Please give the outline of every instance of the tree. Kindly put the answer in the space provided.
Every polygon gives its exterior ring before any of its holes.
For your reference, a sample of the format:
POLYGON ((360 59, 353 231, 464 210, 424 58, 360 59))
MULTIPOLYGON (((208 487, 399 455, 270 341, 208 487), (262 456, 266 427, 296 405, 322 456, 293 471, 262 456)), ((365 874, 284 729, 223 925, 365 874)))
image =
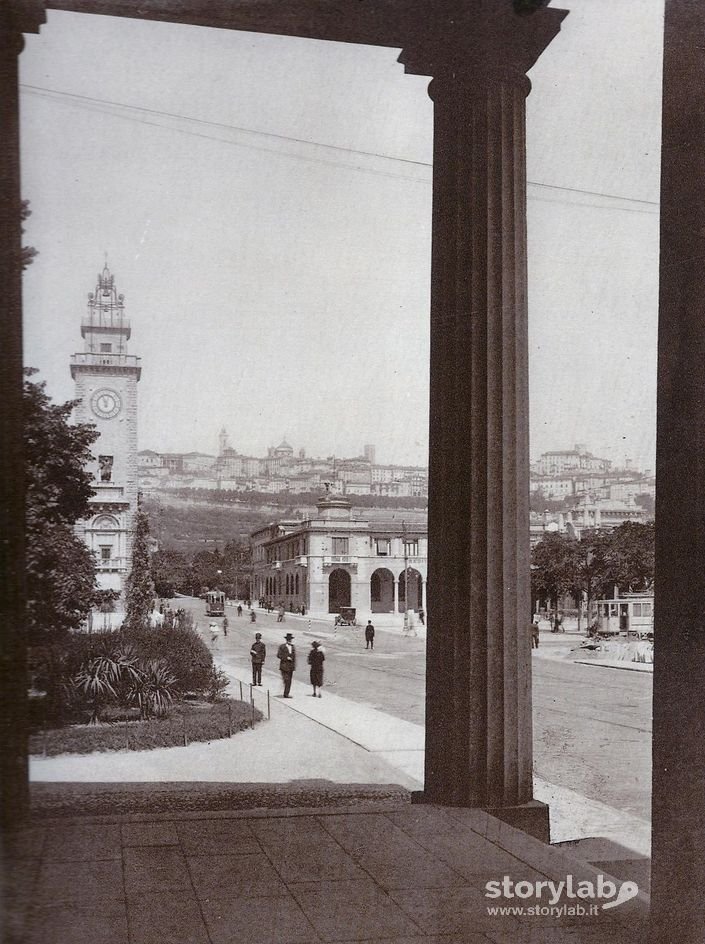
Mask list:
POLYGON ((539 543, 533 548, 531 560, 531 574, 532 596, 546 599, 554 610, 558 609, 559 596, 570 591, 573 577, 571 562, 571 549, 575 541, 555 532, 547 532, 539 543))
MULTIPOLYGON (((611 542, 611 533, 601 529, 584 530, 579 541, 573 541, 569 548, 569 576, 570 592, 578 602, 585 596, 588 623, 590 623, 592 603, 596 596, 609 592, 609 562, 611 542)), ((580 607, 578 613, 578 628, 580 628, 580 607)))
MULTIPOLYGON (((21 249, 21 259, 22 269, 24 270, 32 263, 34 259, 39 253, 37 249, 31 246, 27 247, 23 246, 21 249)), ((29 200, 21 200, 20 217, 23 223, 31 214, 29 207, 29 200)), ((24 234, 24 227, 21 232, 24 234)))
POLYGON ((655 529, 654 522, 642 523, 628 521, 616 528, 611 535, 609 558, 609 578, 612 583, 617 585, 621 593, 647 591, 652 589, 654 580, 655 554, 655 529))
POLYGON ((125 626, 129 629, 136 629, 146 627, 154 605, 155 589, 151 571, 149 544, 149 519, 139 503, 135 521, 135 526, 132 550, 132 567, 126 583, 125 606, 126 611, 125 626))
POLYGON ((176 592, 190 593, 189 580, 189 566, 185 556, 181 552, 166 548, 160 548, 156 553, 152 555, 151 568, 157 596, 168 599, 174 596, 176 592))
MULTIPOLYGON (((94 558, 74 529, 76 522, 89 515, 89 499, 94 494, 91 477, 85 468, 91 457, 90 447, 98 435, 94 427, 88 424, 69 425, 68 419, 75 405, 75 401, 54 405, 45 392, 45 384, 26 379, 24 386, 24 412, 26 467, 26 525, 27 545, 26 556, 29 634, 31 642, 38 642, 48 634, 61 633, 79 626, 99 599, 94 558)), ((36 371, 28 368, 24 374, 30 378, 36 371)))

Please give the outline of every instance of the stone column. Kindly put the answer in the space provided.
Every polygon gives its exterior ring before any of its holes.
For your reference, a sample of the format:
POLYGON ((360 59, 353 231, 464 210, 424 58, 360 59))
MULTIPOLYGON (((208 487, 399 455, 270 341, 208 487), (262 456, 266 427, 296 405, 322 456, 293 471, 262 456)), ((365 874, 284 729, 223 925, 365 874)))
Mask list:
POLYGON ((396 577, 392 573, 393 595, 393 613, 396 614, 399 612, 399 583, 396 577))
POLYGON ((18 57, 23 47, 22 32, 37 32, 44 17, 41 4, 7 2, 0 10, 0 187, 0 296, 4 313, 0 319, 0 392, 3 401, 0 412, 0 571, 4 576, 0 605, 1 644, 0 663, 0 715, 3 769, 0 778, 0 804, 4 824, 14 824, 26 814, 28 804, 27 731, 27 672, 26 657, 24 555, 24 440, 22 420, 22 367, 21 250, 19 133, 18 57))
POLYGON ((669 0, 665 9, 661 183, 660 265, 657 406, 655 652, 653 686, 652 891, 652 944, 700 944, 705 938, 705 896, 702 889, 705 872, 705 727, 705 152, 703 148, 705 68, 705 7, 696 0, 669 0))
POLYGON ((532 751, 529 552, 529 474, 525 102, 530 86, 525 73, 558 30, 564 12, 543 9, 521 18, 507 4, 475 12, 464 36, 462 24, 452 25, 430 47, 403 51, 401 59, 408 71, 432 75, 429 93, 434 102, 434 149, 431 323, 429 542, 425 799, 437 803, 507 810, 506 818, 547 838, 547 810, 532 804, 532 751), (538 809, 538 824, 528 825, 538 809))

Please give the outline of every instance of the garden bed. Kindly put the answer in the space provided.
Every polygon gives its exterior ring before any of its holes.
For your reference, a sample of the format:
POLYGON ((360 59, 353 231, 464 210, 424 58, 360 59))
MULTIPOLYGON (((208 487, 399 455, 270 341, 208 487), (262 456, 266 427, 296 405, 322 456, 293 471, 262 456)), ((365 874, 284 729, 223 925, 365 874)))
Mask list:
POLYGON ((204 742, 226 738, 262 720, 263 714, 248 703, 237 700, 225 699, 216 703, 200 702, 182 702, 174 704, 165 718, 146 720, 128 720, 94 724, 71 725, 37 732, 30 735, 29 754, 37 756, 56 756, 62 754, 87 754, 95 752, 130 750, 148 750, 165 747, 183 746, 192 742, 204 742))

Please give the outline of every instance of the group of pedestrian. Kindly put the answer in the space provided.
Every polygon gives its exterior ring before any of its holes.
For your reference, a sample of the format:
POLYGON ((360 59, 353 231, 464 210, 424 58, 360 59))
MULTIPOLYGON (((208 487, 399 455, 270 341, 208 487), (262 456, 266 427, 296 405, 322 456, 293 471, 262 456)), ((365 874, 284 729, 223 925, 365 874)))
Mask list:
MULTIPOLYGON (((276 651, 283 683, 283 698, 292 698, 290 692, 294 673, 296 666, 296 650, 293 644, 294 636, 288 632, 284 637, 284 641, 276 651)), ((308 663, 310 667, 310 679, 313 689, 313 697, 321 697, 320 689, 323 685, 323 664, 325 660, 325 655, 320 643, 314 639, 311 645, 311 650, 308 656, 308 663)), ((262 686, 262 669, 266 659, 266 646, 262 641, 262 633, 256 633, 250 651, 252 670, 252 686, 262 686)))
MULTIPOLYGON (((294 637, 293 633, 286 633, 282 644, 278 647, 277 656, 283 683, 283 698, 290 698, 293 675, 296 668, 296 650, 293 644, 294 637)), ((314 640, 311 644, 311 649, 308 655, 309 676, 312 687, 312 697, 322 698, 325 652, 319 640, 314 640)), ((262 641, 262 634, 257 631, 249 651, 252 670, 252 686, 262 686, 262 671, 266 658, 266 646, 262 641)), ((369 619, 364 630, 366 649, 374 650, 375 627, 369 619)), ((216 622, 212 621, 209 626, 212 647, 216 646, 220 628, 216 622)), ((227 636, 228 620, 223 618, 223 635, 227 636)), ((251 621, 255 621, 254 609, 250 611, 251 621)), ((241 615, 241 607, 238 607, 238 615, 241 615)))

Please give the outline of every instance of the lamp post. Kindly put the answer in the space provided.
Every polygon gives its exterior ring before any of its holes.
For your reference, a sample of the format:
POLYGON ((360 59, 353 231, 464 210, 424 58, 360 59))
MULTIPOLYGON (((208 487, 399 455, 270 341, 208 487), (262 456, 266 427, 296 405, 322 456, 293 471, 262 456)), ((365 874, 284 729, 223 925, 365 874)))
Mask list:
POLYGON ((409 632, 408 599, 408 556, 406 536, 406 526, 405 521, 402 521, 402 538, 403 546, 404 568, 404 588, 405 592, 404 603, 404 617, 403 630, 405 634, 409 632))

